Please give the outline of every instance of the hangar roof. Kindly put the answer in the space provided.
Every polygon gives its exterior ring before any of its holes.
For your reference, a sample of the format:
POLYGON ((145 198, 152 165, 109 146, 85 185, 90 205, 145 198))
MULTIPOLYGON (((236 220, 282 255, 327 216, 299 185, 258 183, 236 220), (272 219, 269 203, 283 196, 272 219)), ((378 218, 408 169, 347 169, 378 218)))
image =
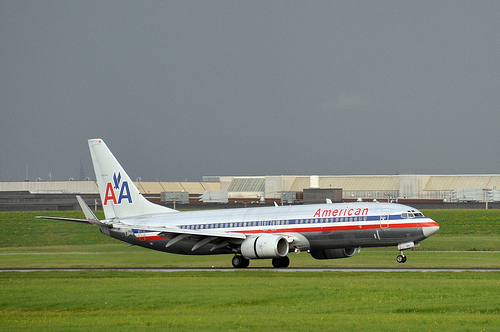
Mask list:
MULTIPOLYGON (((0 191, 28 191, 32 193, 64 193, 87 194, 95 194, 99 193, 97 184, 93 181, 35 181, 33 182, 0 182, 0 191)), ((162 192, 180 192, 184 191, 193 194, 200 194, 206 190, 222 190, 219 182, 142 182, 133 182, 142 194, 159 194, 162 192)))
POLYGON ((266 181, 265 177, 235 177, 232 181, 228 188, 228 192, 265 192, 265 185, 266 181))
POLYGON ((429 178, 424 188, 424 191, 439 190, 454 190, 458 188, 494 189, 495 187, 500 188, 500 175, 434 175, 429 178))
POLYGON ((92 181, 36 181, 30 182, 26 181, 24 182, 0 182, 0 191, 28 191, 32 193, 62 193, 89 194, 98 193, 98 188, 96 182, 92 181))
POLYGON ((156 193, 165 192, 183 192, 181 191, 187 192, 191 194, 200 194, 204 191, 213 190, 220 190, 220 182, 160 182, 162 190, 156 193))
MULTIPOLYGON (((319 188, 342 188, 346 190, 399 190, 399 176, 375 175, 377 176, 319 176, 319 188)), ((305 188, 310 188, 310 176, 302 176, 296 178, 289 189, 291 191, 301 191, 305 188)))
POLYGON ((134 182, 134 183, 141 193, 144 194, 158 193, 164 191, 160 183, 158 182, 144 182, 140 181, 142 182, 134 182))
POLYGON ((201 182, 181 182, 182 187, 183 187, 185 192, 202 194, 201 193, 206 190, 202 184, 201 182))
POLYGON ((319 183, 321 188, 349 188, 349 190, 399 190, 399 177, 391 176, 336 176, 334 177, 320 177, 319 183))
MULTIPOLYGON (((400 191, 405 197, 408 193, 421 195, 425 192, 440 191, 453 191, 459 189, 500 189, 500 174, 480 175, 423 175, 406 174, 402 175, 318 176, 307 176, 303 175, 295 176, 289 175, 281 176, 229 177, 220 177, 221 182, 134 182, 142 194, 158 194, 162 192, 186 192, 195 195, 207 190, 216 191, 227 188, 228 192, 247 193, 264 193, 272 195, 283 190, 299 192, 310 187, 311 181, 321 188, 342 188, 346 191, 400 191), (413 191, 407 191, 410 186, 413 191)), ((99 192, 95 181, 34 181, 32 182, 0 182, 0 191, 29 191, 33 193, 56 193, 95 194, 99 192)))
POLYGON ((305 188, 309 188, 310 186, 310 178, 309 176, 305 177, 299 176, 301 177, 296 177, 291 186, 290 187, 289 191, 297 191, 295 192, 301 191, 305 188))

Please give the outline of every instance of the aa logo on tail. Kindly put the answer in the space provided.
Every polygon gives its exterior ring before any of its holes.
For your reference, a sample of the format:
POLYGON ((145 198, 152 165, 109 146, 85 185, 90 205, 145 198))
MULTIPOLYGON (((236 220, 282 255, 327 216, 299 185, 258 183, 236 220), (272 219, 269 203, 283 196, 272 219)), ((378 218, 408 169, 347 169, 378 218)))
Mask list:
POLYGON ((121 204, 123 200, 128 200, 129 203, 132 203, 132 199, 129 188, 128 181, 121 181, 121 174, 119 171, 118 176, 115 172, 113 175, 113 183, 109 182, 107 183, 106 188, 104 200, 104 205, 107 205, 109 200, 114 204, 121 204))

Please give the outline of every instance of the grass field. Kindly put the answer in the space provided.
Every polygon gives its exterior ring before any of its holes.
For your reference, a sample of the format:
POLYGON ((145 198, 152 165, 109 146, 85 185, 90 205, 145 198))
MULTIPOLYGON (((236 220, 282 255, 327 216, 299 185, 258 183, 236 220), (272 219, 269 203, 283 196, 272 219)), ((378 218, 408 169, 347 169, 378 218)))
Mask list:
POLYGON ((500 325, 498 286, 500 274, 495 272, 479 273, 290 273, 255 271, 164 273, 125 272, 86 272, 0 273, 0 329, 4 331, 22 330, 26 331, 119 330, 123 331, 146 330, 267 330, 278 329, 300 331, 334 330, 339 331, 496 331, 500 325))
MULTIPOLYGON (((0 212, 0 229, 3 234, 10 234, 6 237, 0 237, 0 248, 11 247, 22 247, 56 245, 106 244, 117 243, 114 239, 102 235, 97 227, 89 225, 51 220, 35 219, 36 215, 45 215, 74 218, 84 218, 82 211, 45 211, 39 212, 28 211, 24 212, 0 212)), ((438 222, 441 228, 438 233, 421 244, 425 244, 435 238, 451 236, 473 238, 477 240, 476 248, 453 248, 447 250, 500 250, 500 245, 489 248, 483 248, 481 239, 485 237, 500 237, 500 210, 425 210, 424 213, 438 222)), ((103 218, 102 210, 96 212, 97 218, 103 218)))
MULTIPOLYGON (((101 234, 98 227, 89 225, 51 220, 35 219, 36 215, 43 214, 79 218, 83 217, 81 211, 61 211, 57 212, 0 212, 0 233, 9 235, 0 238, 0 268, 29 267, 113 267, 140 266, 163 267, 179 266, 208 267, 230 267, 231 256, 182 256, 153 251, 138 247, 129 247, 119 241, 101 234)), ((500 267, 500 210, 427 210, 426 214, 437 221, 441 227, 437 234, 422 242, 421 247, 407 252, 408 260, 404 267, 500 267)), ((316 260, 306 253, 290 254, 291 267, 328 267, 332 266, 353 267, 394 267, 399 265, 394 262, 398 251, 395 247, 377 249, 371 248, 364 249, 352 258, 335 260, 316 260)), ((251 267, 270 267, 270 260, 252 260, 251 267)), ((102 217, 102 211, 98 211, 98 217, 102 217)))
MULTIPOLYGON (((25 331, 166 330, 267 330, 280 328, 298 330, 427 331, 497 331, 500 324, 500 272, 430 272, 355 273, 333 272, 283 272, 246 270, 240 271, 171 272, 167 273, 98 271, 48 272, 0 272, 0 331, 21 330, 25 331)), ((181 266, 202 267, 230 267, 230 256, 186 256, 172 255, 136 247, 129 247, 100 233, 97 227, 72 223, 34 219, 35 214, 82 217, 80 212, 0 212, 0 229, 4 235, 0 240, 0 268, 15 267, 118 267, 137 266, 160 267, 181 266)), ((500 210, 430 210, 424 212, 441 225, 439 233, 424 241, 418 250, 407 251, 408 261, 403 267, 500 267, 500 210)), ((396 248, 366 249, 351 258, 322 261, 314 260, 307 253, 290 254, 291 267, 402 267, 395 262, 396 248)), ((250 267, 270 267, 269 260, 252 260, 250 267)))
MULTIPOLYGON (((207 267, 230 268, 232 255, 196 256, 188 256, 169 254, 150 250, 138 247, 128 247, 123 244, 113 244, 109 245, 84 245, 56 246, 29 248, 0 248, 0 268, 57 268, 72 267, 77 268, 100 267, 207 267)), ((406 251, 408 260, 404 265, 396 263, 397 250, 362 249, 361 252, 348 259, 326 260, 315 260, 308 253, 290 254, 290 267, 347 267, 400 268, 500 268, 500 251, 463 251, 453 252, 431 251, 406 251)), ((271 260, 251 260, 250 267, 271 267, 271 260)))

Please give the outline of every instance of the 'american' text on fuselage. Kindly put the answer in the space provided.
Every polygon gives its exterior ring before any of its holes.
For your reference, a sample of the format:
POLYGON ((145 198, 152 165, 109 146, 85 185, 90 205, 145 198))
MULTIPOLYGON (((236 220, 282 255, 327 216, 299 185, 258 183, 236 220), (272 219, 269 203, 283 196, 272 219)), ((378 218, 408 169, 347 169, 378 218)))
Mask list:
POLYGON ((324 217, 349 216, 353 216, 368 215, 369 209, 370 208, 355 208, 357 209, 351 208, 347 208, 343 209, 335 209, 331 210, 327 209, 318 209, 314 215, 313 217, 324 217))

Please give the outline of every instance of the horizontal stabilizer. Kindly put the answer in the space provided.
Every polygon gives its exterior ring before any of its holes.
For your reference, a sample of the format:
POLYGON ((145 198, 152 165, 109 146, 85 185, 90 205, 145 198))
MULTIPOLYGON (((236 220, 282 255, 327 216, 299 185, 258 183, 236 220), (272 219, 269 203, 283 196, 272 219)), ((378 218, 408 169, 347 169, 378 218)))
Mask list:
POLYGON ((89 221, 85 219, 66 218, 59 217, 41 216, 36 216, 36 218, 41 219, 45 219, 56 220, 65 221, 76 222, 85 223, 89 223, 89 221))
POLYGON ((94 221, 90 221, 86 219, 68 218, 57 217, 45 216, 36 216, 36 218, 41 219, 57 220, 61 221, 65 221, 83 223, 101 226, 111 227, 114 226, 110 223, 107 223, 99 221, 100 220, 94 221))
POLYGON ((87 219, 67 218, 58 217, 42 216, 38 216, 35 218, 44 219, 55 220, 75 222, 93 224, 95 225, 110 226, 109 224, 103 223, 99 220, 88 206, 84 201, 82 197, 78 195, 76 195, 77 200, 84 214, 87 219))

